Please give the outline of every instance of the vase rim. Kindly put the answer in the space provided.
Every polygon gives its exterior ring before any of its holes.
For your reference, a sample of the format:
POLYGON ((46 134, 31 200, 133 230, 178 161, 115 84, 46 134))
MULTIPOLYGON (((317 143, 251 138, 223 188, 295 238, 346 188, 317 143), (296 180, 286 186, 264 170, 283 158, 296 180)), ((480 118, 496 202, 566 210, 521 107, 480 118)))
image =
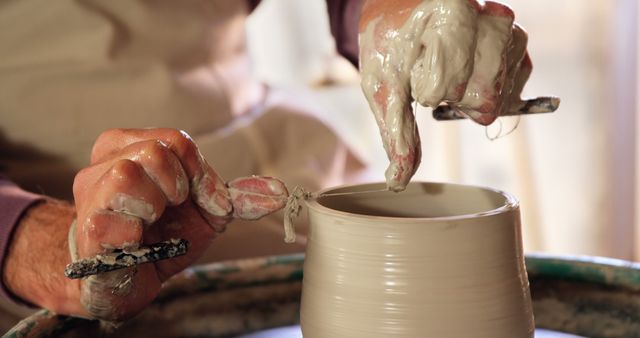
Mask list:
MULTIPOLYGON (((427 217, 377 216, 339 210, 324 205, 318 201, 325 196, 304 201, 308 208, 317 212, 345 217, 374 220, 399 222, 401 223, 453 221, 460 220, 474 219, 502 214, 519 209, 519 200, 513 195, 502 190, 484 186, 443 182, 423 181, 415 181, 408 184, 411 185, 417 185, 415 184, 446 187, 444 186, 463 188, 469 188, 486 191, 501 196, 504 200, 504 204, 498 207, 488 210, 477 212, 463 213, 454 215, 427 217)), ((316 193, 319 195, 326 193, 331 193, 340 190, 351 188, 370 186, 368 190, 379 192, 382 188, 386 187, 386 183, 382 182, 372 182, 368 183, 348 184, 322 189, 316 193)))

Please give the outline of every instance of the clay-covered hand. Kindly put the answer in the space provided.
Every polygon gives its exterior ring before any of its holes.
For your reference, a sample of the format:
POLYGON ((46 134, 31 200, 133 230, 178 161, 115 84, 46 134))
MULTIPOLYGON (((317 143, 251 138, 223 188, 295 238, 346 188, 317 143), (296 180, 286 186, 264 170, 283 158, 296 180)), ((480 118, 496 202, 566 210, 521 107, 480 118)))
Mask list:
POLYGON ((367 0, 363 7, 360 23, 360 69, 362 76, 362 87, 376 118, 390 163, 386 173, 388 188, 395 191, 403 190, 417 169, 421 157, 419 137, 411 106, 414 100, 422 105, 434 108, 443 103, 448 104, 482 125, 489 125, 499 116, 520 104, 520 94, 531 71, 531 63, 526 50, 527 36, 524 30, 514 23, 514 13, 507 6, 487 0, 483 6, 475 0, 367 0))
POLYGON ((77 212, 74 247, 78 258, 90 257, 118 248, 129 248, 175 238, 187 239, 190 244, 188 253, 180 257, 89 277, 82 280, 77 295, 78 302, 82 305, 75 314, 113 321, 118 321, 136 314, 152 301, 158 293, 163 281, 193 263, 203 252, 213 238, 235 217, 246 219, 257 219, 284 206, 288 193, 283 183, 276 179, 265 177, 250 177, 235 180, 226 184, 200 154, 196 145, 186 133, 171 129, 118 129, 107 131, 99 137, 94 146, 90 165, 79 172, 74 180, 74 194, 77 212))

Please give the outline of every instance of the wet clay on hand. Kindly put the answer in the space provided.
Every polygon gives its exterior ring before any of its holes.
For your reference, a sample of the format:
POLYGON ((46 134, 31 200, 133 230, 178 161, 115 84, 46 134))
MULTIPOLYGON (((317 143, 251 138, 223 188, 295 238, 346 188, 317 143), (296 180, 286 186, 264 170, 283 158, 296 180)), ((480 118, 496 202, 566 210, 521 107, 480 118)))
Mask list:
MULTIPOLYGON (((116 261, 110 262, 104 259, 110 255, 97 255, 94 262, 88 261, 98 267, 107 268, 111 265, 118 265, 121 270, 111 271, 111 269, 89 276, 84 275, 81 302, 92 317, 118 321, 120 317, 118 313, 119 304, 128 297, 135 296, 134 282, 140 283, 138 275, 138 268, 133 261, 129 262, 116 261)), ((257 220, 273 212, 283 208, 288 197, 288 192, 283 181, 270 177, 252 176, 234 179, 226 184, 233 211, 227 216, 247 220, 257 220)), ((133 217, 139 217, 143 219, 150 214, 151 207, 145 205, 134 199, 130 199, 126 196, 119 196, 120 205, 129 207, 122 207, 118 211, 127 213, 133 217)), ((133 250, 135 246, 129 252, 140 255, 145 249, 133 250)), ((73 271, 73 263, 68 269, 72 272, 80 273, 83 271, 73 271)), ((69 242, 75 242, 73 236, 69 242)), ((149 269, 145 265, 142 269, 149 269)), ((146 250, 152 248, 145 246, 146 250)))
POLYGON ((527 36, 523 29, 514 24, 514 14, 507 6, 488 1, 482 6, 474 0, 369 0, 364 5, 360 23, 360 67, 362 78, 362 88, 376 118, 390 164, 385 174, 389 190, 402 191, 417 169, 420 162, 420 141, 411 106, 414 100, 423 105, 435 108, 444 102, 482 125, 488 125, 505 112, 521 106, 520 94, 531 71, 531 62, 526 51, 527 36))
POLYGON ((70 247, 73 259, 87 259, 119 249, 135 252, 139 248, 171 239, 185 239, 189 244, 188 252, 181 256, 89 277, 82 280, 81 287, 70 297, 77 297, 82 307, 71 314, 113 321, 123 320, 139 312, 155 298, 165 280, 196 261, 233 218, 254 220, 284 207, 288 193, 283 183, 274 178, 253 176, 234 180, 227 184, 207 162, 190 136, 179 130, 159 128, 155 129, 115 129, 106 131, 100 135, 93 148, 90 165, 79 172, 74 181, 74 193, 77 215, 76 227, 70 230, 70 247))

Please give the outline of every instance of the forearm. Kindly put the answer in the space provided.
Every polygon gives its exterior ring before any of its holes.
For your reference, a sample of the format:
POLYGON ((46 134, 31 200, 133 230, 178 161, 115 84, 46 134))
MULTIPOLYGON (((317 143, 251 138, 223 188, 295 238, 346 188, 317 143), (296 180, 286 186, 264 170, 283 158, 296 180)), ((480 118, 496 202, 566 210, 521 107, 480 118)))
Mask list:
POLYGON ((82 313, 83 309, 77 299, 71 296, 79 294, 79 282, 66 279, 63 274, 64 267, 71 261, 67 241, 69 227, 75 216, 75 211, 73 206, 65 202, 50 199, 46 199, 30 207, 24 214, 15 228, 5 261, 3 276, 5 286, 16 296, 30 303, 61 313, 82 313))

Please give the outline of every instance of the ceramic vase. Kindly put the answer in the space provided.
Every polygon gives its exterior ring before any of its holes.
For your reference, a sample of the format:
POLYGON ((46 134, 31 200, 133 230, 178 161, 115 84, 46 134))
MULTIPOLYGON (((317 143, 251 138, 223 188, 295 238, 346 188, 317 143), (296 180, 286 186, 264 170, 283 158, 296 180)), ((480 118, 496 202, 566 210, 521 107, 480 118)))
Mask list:
POLYGON ((301 311, 301 326, 305 338, 390 338, 394 337, 473 338, 533 338, 534 325, 529 288, 524 262, 518 201, 507 193, 485 188, 452 184, 412 182, 403 193, 384 192, 352 193, 384 189, 384 184, 369 184, 336 188, 322 192, 335 195, 307 201, 311 227, 305 259, 301 311))

